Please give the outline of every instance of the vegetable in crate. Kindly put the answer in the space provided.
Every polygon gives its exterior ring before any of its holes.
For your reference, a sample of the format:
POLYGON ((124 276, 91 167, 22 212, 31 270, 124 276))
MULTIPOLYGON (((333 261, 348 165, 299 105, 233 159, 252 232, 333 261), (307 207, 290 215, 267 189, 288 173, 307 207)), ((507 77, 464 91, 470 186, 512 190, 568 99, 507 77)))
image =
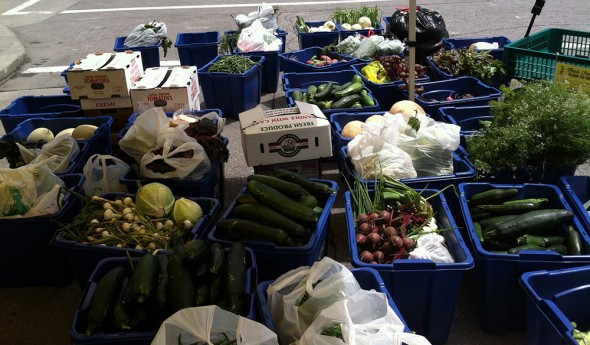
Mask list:
POLYGON ((441 70, 454 76, 472 76, 477 78, 487 84, 492 84, 494 78, 502 77, 506 75, 505 68, 502 61, 494 59, 492 55, 485 51, 479 51, 471 48, 451 49, 449 50, 442 48, 432 55, 432 60, 441 70))
POLYGON ((210 65, 207 72, 219 72, 233 74, 244 74, 257 64, 256 62, 247 57, 239 55, 227 55, 221 57, 215 62, 210 65))

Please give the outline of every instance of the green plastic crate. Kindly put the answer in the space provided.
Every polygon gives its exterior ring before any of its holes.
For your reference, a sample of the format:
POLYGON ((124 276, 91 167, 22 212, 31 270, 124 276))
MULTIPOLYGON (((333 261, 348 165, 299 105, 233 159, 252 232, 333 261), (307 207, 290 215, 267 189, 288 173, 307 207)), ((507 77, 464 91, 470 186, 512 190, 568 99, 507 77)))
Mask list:
POLYGON ((572 30, 555 28, 548 28, 504 46, 504 63, 506 64, 508 75, 516 78, 527 79, 544 79, 553 80, 556 72, 556 63, 559 62, 582 67, 590 67, 590 32, 572 30))

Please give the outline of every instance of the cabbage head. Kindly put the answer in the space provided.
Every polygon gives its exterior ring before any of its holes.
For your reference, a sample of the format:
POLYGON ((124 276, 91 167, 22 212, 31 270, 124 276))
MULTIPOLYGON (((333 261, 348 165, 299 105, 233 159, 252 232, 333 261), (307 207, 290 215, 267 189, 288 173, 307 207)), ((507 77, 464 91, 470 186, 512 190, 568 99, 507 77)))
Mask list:
POLYGON ((178 224, 182 223, 186 220, 190 221, 194 226, 198 220, 202 217, 203 213, 201 206, 196 202, 192 200, 184 198, 179 198, 174 204, 172 212, 172 220, 178 224))
POLYGON ((138 190, 135 201, 136 207, 143 215, 160 218, 168 216, 172 210, 175 202, 175 198, 170 188, 163 184, 155 182, 151 182, 143 186, 138 190))

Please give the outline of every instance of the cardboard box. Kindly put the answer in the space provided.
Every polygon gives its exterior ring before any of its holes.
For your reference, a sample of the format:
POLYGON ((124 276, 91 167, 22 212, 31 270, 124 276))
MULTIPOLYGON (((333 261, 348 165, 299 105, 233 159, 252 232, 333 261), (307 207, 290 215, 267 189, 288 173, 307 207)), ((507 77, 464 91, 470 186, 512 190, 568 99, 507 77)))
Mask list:
POLYGON ((268 165, 264 165, 254 166, 254 173, 259 174, 272 176, 277 169, 282 169, 292 171, 307 178, 315 178, 322 179, 322 174, 321 159, 316 159, 312 160, 300 161, 294 162, 290 162, 268 165))
POLYGON ((248 166, 265 165, 308 160, 332 156, 331 131, 329 122, 323 113, 316 105, 300 102, 296 102, 299 107, 269 110, 264 110, 259 106, 239 114, 242 145, 248 166))
POLYGON ((133 102, 134 111, 138 112, 153 107, 160 107, 166 112, 173 112, 180 109, 195 110, 200 110, 199 94, 200 93, 197 70, 196 66, 180 66, 178 67, 158 67, 148 68, 141 79, 134 84, 130 91, 130 95, 133 102))
POLYGON ((129 97, 129 91, 132 86, 143 74, 143 67, 140 52, 127 51, 118 53, 100 53, 90 54, 70 67, 66 72, 71 98, 76 99, 87 98, 91 99, 100 98, 129 97))

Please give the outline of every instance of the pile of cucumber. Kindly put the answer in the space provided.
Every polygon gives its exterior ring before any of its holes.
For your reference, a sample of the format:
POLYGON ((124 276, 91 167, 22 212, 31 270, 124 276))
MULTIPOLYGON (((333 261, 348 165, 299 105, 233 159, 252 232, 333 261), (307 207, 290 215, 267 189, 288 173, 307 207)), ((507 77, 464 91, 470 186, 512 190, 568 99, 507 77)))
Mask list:
POLYGON ((286 170, 277 170, 273 176, 254 174, 248 176, 246 190, 236 198, 235 206, 231 209, 228 217, 217 222, 215 232, 216 238, 229 241, 251 240, 272 242, 280 246, 302 246, 308 243, 312 230, 316 226, 328 198, 336 192, 329 185, 308 179, 296 173, 286 170))
POLYGON ((541 207, 549 200, 545 198, 517 198, 519 192, 518 188, 494 188, 475 194, 469 199, 470 207, 469 211, 478 237, 484 249, 493 252, 511 254, 516 254, 523 250, 555 251, 563 255, 579 255, 583 254, 581 235, 572 224, 574 212, 564 209, 548 209, 541 207))
POLYGON ((335 82, 324 83, 317 86, 311 85, 304 91, 297 89, 292 91, 291 96, 294 101, 301 101, 316 105, 322 110, 332 109, 355 108, 371 107, 375 106, 375 100, 370 96, 365 88, 361 77, 355 74, 350 81, 341 85, 335 82))
POLYGON ((204 241, 194 239, 181 246, 175 247, 173 254, 148 254, 138 259, 132 267, 117 266, 108 271, 98 282, 88 309, 86 334, 89 336, 96 332, 113 333, 124 331, 141 331, 157 329, 163 321, 178 310, 191 307, 215 304, 224 309, 237 314, 250 308, 242 303, 246 287, 247 255, 245 248, 241 242, 233 243, 230 248, 224 249, 218 244, 207 245, 204 241))

